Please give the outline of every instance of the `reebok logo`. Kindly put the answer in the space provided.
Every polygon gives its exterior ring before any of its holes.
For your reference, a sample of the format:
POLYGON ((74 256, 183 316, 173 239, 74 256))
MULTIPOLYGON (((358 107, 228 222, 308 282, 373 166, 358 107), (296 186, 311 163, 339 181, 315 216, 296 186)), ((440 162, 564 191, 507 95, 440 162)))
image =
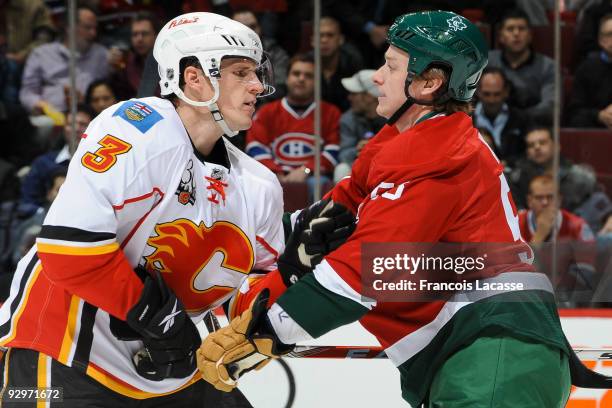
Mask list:
POLYGON ((159 325, 160 326, 164 325, 163 331, 164 335, 174 324, 174 317, 182 312, 179 309, 177 312, 178 300, 177 301, 176 299, 171 313, 162 320, 159 325))

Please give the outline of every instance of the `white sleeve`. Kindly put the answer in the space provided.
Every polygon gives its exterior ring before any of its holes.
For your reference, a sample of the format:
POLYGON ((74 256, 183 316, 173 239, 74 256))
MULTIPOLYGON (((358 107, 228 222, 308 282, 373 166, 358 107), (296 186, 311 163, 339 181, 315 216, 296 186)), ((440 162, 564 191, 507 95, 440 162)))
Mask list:
POLYGON ((262 191, 261 197, 258 197, 258 203, 262 204, 262 208, 259 212, 258 225, 256 234, 255 263, 253 269, 257 270, 270 271, 276 269, 276 263, 278 256, 284 250, 284 234, 282 222, 283 210, 283 195, 281 186, 276 177, 273 177, 262 191))

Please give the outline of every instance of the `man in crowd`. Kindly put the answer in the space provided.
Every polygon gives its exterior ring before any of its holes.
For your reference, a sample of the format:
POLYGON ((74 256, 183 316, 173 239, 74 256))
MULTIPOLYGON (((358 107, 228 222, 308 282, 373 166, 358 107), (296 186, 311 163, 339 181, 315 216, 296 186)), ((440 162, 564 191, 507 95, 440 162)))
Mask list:
MULTIPOLYGON (((314 162, 314 62, 309 55, 296 55, 290 60, 287 81, 287 96, 262 106, 255 116, 252 127, 247 132, 247 154, 259 161, 275 173, 281 182, 292 183, 307 182, 312 197, 316 180, 313 176, 314 162)), ((337 161, 338 151, 340 113, 337 107, 323 100, 321 108, 322 113, 321 128, 322 135, 321 156, 321 171, 323 183, 330 181, 337 161)))
POLYGON ((501 50, 493 50, 489 52, 489 66, 501 68, 512 85, 513 92, 509 104, 520 109, 533 120, 542 121, 551 121, 554 102, 554 64, 551 58, 535 52, 531 49, 532 35, 530 23, 526 14, 518 9, 506 14, 501 20, 498 36, 501 50))
POLYGON ((322 99, 337 106, 342 111, 348 110, 349 105, 347 97, 348 93, 341 83, 341 79, 352 75, 363 68, 363 59, 358 49, 354 46, 346 42, 339 23, 335 18, 328 16, 323 16, 320 22, 320 43, 322 82, 321 86, 322 92, 322 99))
MULTIPOLYGON (((22 86, 20 92, 21 103, 33 114, 39 114, 50 108, 62 112, 66 111, 68 106, 67 100, 69 81, 69 56, 67 26, 66 31, 62 42, 56 42, 39 46, 32 51, 26 62, 22 79, 22 86)), ((76 81, 77 91, 81 100, 90 83, 95 80, 103 78, 109 73, 108 53, 106 48, 95 42, 97 34, 97 17, 92 9, 80 7, 77 14, 76 41, 78 54, 76 60, 77 76, 76 81)))
POLYGON ((57 150, 53 150, 38 157, 32 162, 30 169, 21 186, 21 194, 19 206, 19 212, 21 216, 29 216, 45 204, 46 191, 49 184, 49 177, 59 168, 67 168, 73 153, 77 146, 88 125, 95 116, 89 107, 83 104, 78 104, 75 121, 76 128, 73 132, 71 114, 68 112, 63 132, 64 140, 64 144, 62 148, 57 150), (73 134, 76 139, 73 139, 73 134))
POLYGON ((553 282, 557 288, 557 296, 564 301, 575 301, 573 290, 582 290, 593 287, 595 268, 595 236, 586 221, 580 217, 566 210, 560 208, 561 197, 560 192, 556 191, 557 198, 555 202, 555 184, 551 175, 541 175, 533 178, 530 182, 527 197, 528 210, 519 211, 519 223, 522 237, 536 249, 538 265, 553 278, 553 282), (556 270, 552 271, 552 246, 542 244, 551 242, 554 233, 558 244, 556 270))
POLYGON ((157 18, 152 14, 148 12, 141 12, 136 14, 131 23, 131 50, 126 53, 115 47, 111 48, 109 52, 110 67, 113 72, 110 78, 113 88, 122 91, 116 96, 120 99, 128 99, 136 96, 136 93, 139 88, 146 60, 153 48, 158 28, 157 18))
MULTIPOLYGON (((535 177, 546 173, 552 174, 553 159, 559 148, 553 139, 552 130, 544 126, 533 126, 525 133, 526 155, 518 159, 512 166, 508 176, 511 186, 513 197, 518 208, 527 208, 526 196, 529 190, 529 183, 535 177)), ((567 209, 576 210, 590 195, 595 186, 591 172, 580 165, 573 164, 563 156, 560 156, 560 187, 563 198, 562 206, 567 209)))
POLYGON ((476 127, 487 129, 491 134, 500 159, 506 161, 516 158, 525 152, 524 132, 527 127, 527 117, 518 110, 507 103, 510 91, 510 85, 503 71, 498 68, 489 67, 484 70, 478 86, 477 94, 478 100, 474 112, 474 123, 476 127))
POLYGON ((598 43, 601 51, 590 56, 577 68, 573 85, 572 94, 568 106, 569 125, 575 127, 598 128, 606 128, 612 130, 612 12, 602 17, 599 26, 598 43))
POLYGON ((48 8, 43 0, 0 0, 0 9, 4 9, 4 13, 0 13, 0 52, 5 48, 7 58, 22 66, 32 49, 46 42, 50 41, 54 33, 55 28, 48 8))

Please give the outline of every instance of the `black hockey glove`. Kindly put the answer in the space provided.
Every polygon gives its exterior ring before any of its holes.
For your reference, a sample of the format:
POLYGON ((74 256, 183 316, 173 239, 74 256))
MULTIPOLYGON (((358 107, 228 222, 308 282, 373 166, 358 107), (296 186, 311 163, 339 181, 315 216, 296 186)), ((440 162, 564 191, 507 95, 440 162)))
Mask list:
POLYGON ((181 303, 170 289, 165 285, 160 277, 147 276, 144 283, 144 288, 139 301, 127 314, 127 324, 141 336, 145 347, 134 355, 133 360, 137 371, 142 377, 155 381, 160 381, 166 378, 184 378, 194 373, 196 366, 195 352, 201 344, 201 338, 195 325, 185 311, 181 303))
POLYGON ((307 273, 311 273, 315 266, 330 252, 336 249, 345 242, 355 229, 355 218, 351 212, 341 204, 335 203, 328 198, 317 202, 301 211, 287 240, 284 252, 280 256, 278 260, 278 268, 286 286, 290 286, 307 273))

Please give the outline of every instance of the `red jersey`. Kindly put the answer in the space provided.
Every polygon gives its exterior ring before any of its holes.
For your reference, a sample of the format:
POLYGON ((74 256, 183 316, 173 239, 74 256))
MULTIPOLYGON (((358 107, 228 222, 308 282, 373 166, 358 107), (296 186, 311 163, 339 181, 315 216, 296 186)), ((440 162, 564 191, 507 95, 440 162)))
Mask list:
POLYGON ((385 126, 366 146, 355 163, 350 177, 338 184, 329 196, 356 211, 358 220, 355 232, 341 247, 327 255, 310 276, 305 276, 279 297, 268 314, 274 328, 283 342, 290 343, 322 335, 328 331, 358 319, 367 330, 375 335, 390 359, 402 373, 403 396, 414 406, 420 405, 440 364, 459 348, 472 341, 488 328, 508 330, 515 334, 537 339, 562 349, 565 345, 552 302, 540 302, 540 297, 552 300, 552 288, 549 280, 531 265, 533 254, 530 247, 521 238, 517 214, 501 164, 473 126, 470 117, 462 112, 430 118, 400 133, 394 127, 385 126), (480 281, 495 284, 511 281, 522 285, 519 290, 459 291, 449 300, 412 301, 408 292, 405 301, 385 302, 364 296, 362 245, 370 243, 504 243, 505 259, 513 261, 494 265, 495 275, 488 274, 480 281), (507 301, 518 295, 522 302, 507 301))
MULTIPOLYGON (((299 114, 292 109, 285 98, 264 105, 256 114, 251 129, 247 131, 246 140, 246 152, 276 173, 283 173, 302 166, 314 169, 314 115, 315 103, 313 102, 303 113, 299 114)), ((321 120, 322 143, 321 150, 321 173, 331 173, 338 162, 339 144, 339 128, 340 110, 332 104, 322 101, 321 120)))

